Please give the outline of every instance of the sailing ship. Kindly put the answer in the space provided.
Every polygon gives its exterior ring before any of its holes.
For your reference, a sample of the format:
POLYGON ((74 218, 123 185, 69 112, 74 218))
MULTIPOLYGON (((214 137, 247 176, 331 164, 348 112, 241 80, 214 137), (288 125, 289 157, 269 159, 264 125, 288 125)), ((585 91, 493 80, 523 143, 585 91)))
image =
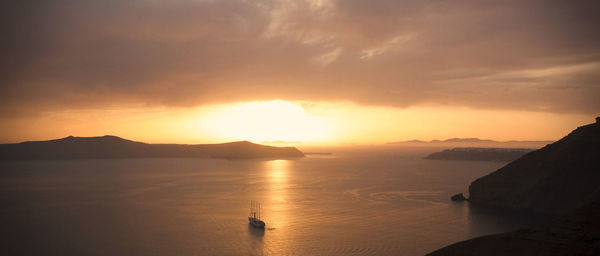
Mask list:
POLYGON ((251 201, 250 208, 250 216, 248 217, 249 221, 249 224, 257 228, 264 228, 266 223, 260 220, 260 216, 260 203, 255 201, 251 201))

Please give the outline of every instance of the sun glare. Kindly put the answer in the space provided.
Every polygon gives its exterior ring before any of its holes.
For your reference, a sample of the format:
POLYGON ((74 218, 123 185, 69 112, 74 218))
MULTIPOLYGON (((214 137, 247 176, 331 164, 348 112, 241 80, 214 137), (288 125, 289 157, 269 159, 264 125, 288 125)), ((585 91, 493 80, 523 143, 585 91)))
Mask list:
POLYGON ((236 140, 248 140, 256 142, 279 141, 298 142, 296 141, 306 142, 327 140, 330 135, 331 128, 329 122, 324 118, 313 116, 308 113, 299 105, 291 102, 279 100, 270 101, 254 102, 227 105, 215 109, 205 121, 205 125, 214 135, 225 139, 236 140))

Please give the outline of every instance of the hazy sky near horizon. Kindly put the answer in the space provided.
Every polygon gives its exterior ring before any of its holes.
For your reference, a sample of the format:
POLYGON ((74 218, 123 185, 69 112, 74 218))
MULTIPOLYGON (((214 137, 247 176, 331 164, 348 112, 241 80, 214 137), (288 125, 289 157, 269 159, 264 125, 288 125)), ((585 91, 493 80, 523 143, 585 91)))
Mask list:
MULTIPOLYGON (((290 102, 306 111, 290 123, 303 121, 313 126, 324 125, 310 135, 300 132, 273 137, 235 132, 227 136, 199 136, 191 129, 179 140, 210 141, 234 139, 247 135, 259 139, 293 139, 371 142, 410 138, 454 137, 478 133, 491 139, 556 139, 577 125, 591 121, 600 111, 600 5, 597 1, 532 0, 524 1, 434 0, 430 1, 340 0, 283 1, 191 0, 162 1, 154 0, 123 1, 33 0, 2 2, 0 86, 0 140, 13 142, 26 139, 95 133, 140 134, 133 117, 123 121, 123 116, 150 113, 145 133, 172 135, 177 133, 153 130, 170 116, 185 115, 187 122, 204 122, 203 127, 211 126, 209 109, 228 108, 249 102, 284 101, 283 107, 294 113, 299 109, 286 104, 290 102), (370 124, 384 129, 345 127, 364 119, 361 115, 373 116, 370 124), (523 134, 508 133, 489 119, 505 120, 507 127, 518 127, 523 134), (450 127, 436 125, 445 131, 428 129, 443 118, 450 127), (333 139, 324 132, 350 135, 333 139), (368 139, 373 132, 390 135, 368 139), (420 113, 430 113, 420 119, 410 119, 420 113), (529 120, 519 124, 510 120, 529 120), (555 127, 541 132, 540 127, 555 127)), ((137 136, 142 140, 154 140, 152 136, 137 136)), ((258 106, 259 113, 271 114, 258 106)), ((222 124, 245 125, 231 122, 222 124)))

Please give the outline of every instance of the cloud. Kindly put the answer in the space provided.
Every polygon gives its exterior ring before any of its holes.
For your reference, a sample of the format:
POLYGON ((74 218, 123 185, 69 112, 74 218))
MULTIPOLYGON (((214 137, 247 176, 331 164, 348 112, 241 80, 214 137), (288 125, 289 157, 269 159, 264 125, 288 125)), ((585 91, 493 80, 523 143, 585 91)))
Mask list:
POLYGON ((488 109, 509 109, 550 112, 597 113, 600 109, 600 43, 598 6, 596 1, 370 1, 349 0, 331 1, 245 1, 241 0, 115 1, 40 0, 3 3, 1 29, 4 38, 0 44, 0 97, 1 115, 35 113, 50 110, 136 105, 184 107, 235 101, 276 99, 302 100, 351 101, 359 104, 405 107, 421 104, 436 104, 488 109))
POLYGON ((363 59, 369 59, 377 55, 379 55, 383 54, 388 51, 397 47, 403 43, 408 41, 412 37, 409 35, 401 35, 393 38, 383 43, 379 46, 372 48, 366 49, 361 51, 361 55, 360 58, 363 59))
POLYGON ((325 66, 331 63, 337 59, 339 57, 343 50, 342 48, 336 48, 323 54, 314 58, 314 62, 315 61, 325 66))

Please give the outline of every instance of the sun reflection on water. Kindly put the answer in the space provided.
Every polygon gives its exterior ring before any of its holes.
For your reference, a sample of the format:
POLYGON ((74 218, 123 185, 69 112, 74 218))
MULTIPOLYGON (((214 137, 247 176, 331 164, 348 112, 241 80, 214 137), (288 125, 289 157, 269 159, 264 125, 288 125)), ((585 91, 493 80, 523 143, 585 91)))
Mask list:
POLYGON ((287 179, 289 160, 272 160, 266 162, 268 172, 268 176, 269 182, 272 186, 272 188, 282 189, 287 183, 287 179))
POLYGON ((260 244, 253 247, 258 250, 258 254, 272 254, 276 255, 285 254, 294 248, 295 244, 295 232, 291 225, 293 221, 292 216, 290 216, 290 189, 291 160, 271 160, 269 161, 264 161, 263 170, 263 176, 265 183, 266 194, 262 201, 262 218, 266 223, 266 229, 263 234, 259 234, 253 233, 254 241, 260 244))
POLYGON ((265 162, 266 164, 267 176, 269 184, 268 201, 270 208, 269 220, 272 222, 270 226, 274 228, 285 226, 288 220, 286 208, 287 200, 288 174, 289 168, 289 160, 273 160, 265 162))

